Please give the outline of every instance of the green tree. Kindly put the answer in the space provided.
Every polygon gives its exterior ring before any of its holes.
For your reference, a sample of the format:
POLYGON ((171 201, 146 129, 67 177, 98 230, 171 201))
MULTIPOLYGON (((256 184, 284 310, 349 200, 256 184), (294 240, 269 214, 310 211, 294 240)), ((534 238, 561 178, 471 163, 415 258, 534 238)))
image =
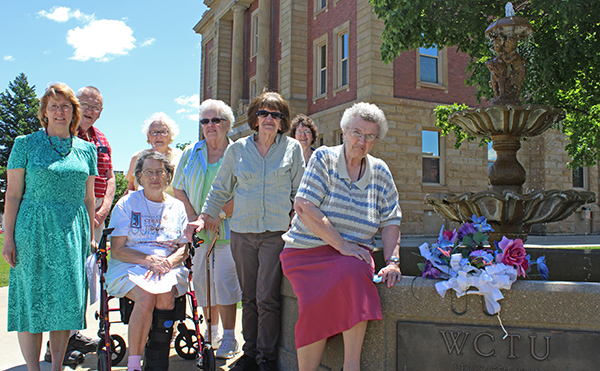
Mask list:
POLYGON ((4 209, 6 185, 6 169, 8 158, 13 146, 14 141, 17 136, 29 134, 39 130, 40 126, 37 117, 39 103, 35 93, 35 86, 30 86, 24 73, 20 73, 16 78, 8 87, 4 93, 0 93, 0 210, 4 209))
MULTIPOLYGON (((568 136, 567 150, 572 159, 571 166, 580 167, 597 164, 600 160, 600 96, 597 92, 600 88, 600 11, 597 0, 515 0, 513 4, 517 14, 530 21, 534 29, 534 36, 519 46, 520 53, 527 61, 527 75, 523 90, 523 103, 528 104, 542 104, 564 109, 568 115, 558 128, 568 136)), ((467 83, 478 87, 477 98, 491 98, 493 94, 489 84, 489 72, 484 64, 493 54, 491 45, 483 33, 491 22, 504 15, 505 2, 486 0, 371 0, 376 14, 384 21, 385 26, 382 36, 382 59, 388 63, 403 51, 430 46, 447 47, 454 46, 472 58, 467 70, 467 83)), ((444 131, 455 131, 451 126, 446 125, 444 131)))
POLYGON ((119 172, 115 172, 116 188, 110 212, 106 219, 106 225, 108 225, 110 221, 110 217, 113 209, 115 205, 118 201, 125 193, 127 189, 128 182, 123 173, 119 172))

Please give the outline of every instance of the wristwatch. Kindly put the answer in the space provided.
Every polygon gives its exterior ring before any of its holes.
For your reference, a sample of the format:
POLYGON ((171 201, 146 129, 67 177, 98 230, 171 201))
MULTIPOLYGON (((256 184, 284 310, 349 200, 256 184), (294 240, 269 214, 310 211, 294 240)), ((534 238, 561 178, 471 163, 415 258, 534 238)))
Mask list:
POLYGON ((226 218, 226 214, 222 209, 221 211, 218 216, 219 216, 220 219, 224 219, 226 218))
POLYGON ((400 262, 399 257, 395 256, 392 256, 386 260, 386 265, 389 265, 390 262, 392 262, 396 264, 398 267, 400 262))

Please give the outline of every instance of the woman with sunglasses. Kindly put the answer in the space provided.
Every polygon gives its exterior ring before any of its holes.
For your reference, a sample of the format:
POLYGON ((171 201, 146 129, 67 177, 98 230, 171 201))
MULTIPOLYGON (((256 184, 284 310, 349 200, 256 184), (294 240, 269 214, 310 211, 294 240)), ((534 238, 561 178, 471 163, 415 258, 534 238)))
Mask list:
MULTIPOLYGON (((179 133, 179 129, 176 123, 169 116, 162 112, 157 112, 145 121, 142 131, 147 137, 147 142, 151 145, 151 149, 166 156, 173 166, 177 167, 182 151, 177 148, 171 148, 170 145, 179 133)), ((128 183, 127 193, 138 190, 139 185, 134 174, 135 169, 135 165, 142 151, 138 151, 132 157, 129 169, 126 176, 128 183)), ((168 194, 174 197, 173 189, 170 184, 164 191, 168 194)))
POLYGON ((95 214, 94 181, 97 171, 97 155, 95 145, 77 138, 77 130, 81 117, 80 104, 73 91, 66 84, 54 83, 48 87, 40 100, 38 116, 43 129, 32 134, 16 138, 7 165, 7 184, 4 220, 4 237, 3 256, 10 266, 7 331, 18 331, 18 341, 29 371, 39 370, 43 332, 49 332, 52 371, 61 370, 63 362, 74 368, 79 363, 83 362, 83 354, 74 350, 64 357, 71 331, 86 328, 85 318, 87 293, 85 262, 90 252, 90 243, 95 244, 93 236, 93 222, 95 214))
POLYGON ((289 227, 292 204, 304 170, 304 162, 301 145, 298 141, 283 134, 290 130, 289 103, 279 94, 274 92, 264 92, 252 100, 248 108, 248 124, 256 133, 238 140, 227 149, 220 169, 209 192, 198 220, 189 224, 186 232, 188 236, 205 228, 217 233, 220 222, 219 215, 227 202, 234 197, 233 214, 231 218, 231 248, 242 292, 242 331, 244 338, 243 355, 232 369, 233 371, 256 370, 266 371, 276 369, 277 351, 276 347, 280 332, 280 293, 281 269, 279 255, 283 247, 281 236, 289 227))
MULTIPOLYGON (((241 291, 230 246, 230 219, 233 209, 233 200, 229 200, 223 207, 223 211, 219 215, 219 233, 216 238, 213 233, 200 232, 199 237, 204 240, 193 257, 194 283, 198 304, 203 307, 206 318, 209 309, 206 297, 206 254, 213 237, 218 239, 211 257, 211 286, 212 342, 213 348, 218 348, 216 354, 218 358, 233 358, 238 349, 238 343, 235 337, 235 331, 237 304, 241 299, 241 291), (219 332, 219 319, 222 323, 223 332, 219 332)), ((199 112, 204 140, 189 145, 184 151, 174 177, 173 185, 175 196, 184 203, 189 221, 196 221, 215 177, 222 163, 224 153, 233 142, 227 136, 234 119, 233 110, 221 100, 207 99, 200 105, 199 112)))

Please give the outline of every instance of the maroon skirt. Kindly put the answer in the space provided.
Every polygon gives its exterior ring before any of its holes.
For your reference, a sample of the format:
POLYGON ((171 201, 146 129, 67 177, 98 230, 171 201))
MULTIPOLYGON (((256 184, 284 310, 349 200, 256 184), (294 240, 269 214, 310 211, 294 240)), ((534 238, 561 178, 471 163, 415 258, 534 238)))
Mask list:
POLYGON ((374 263, 370 265, 356 258, 343 255, 329 245, 309 249, 285 248, 280 256, 283 272, 290 282, 293 290, 298 299, 299 311, 299 316, 295 329, 296 349, 335 335, 350 329, 360 322, 374 320, 382 320, 382 314, 380 300, 376 287, 372 280, 374 273, 374 263))

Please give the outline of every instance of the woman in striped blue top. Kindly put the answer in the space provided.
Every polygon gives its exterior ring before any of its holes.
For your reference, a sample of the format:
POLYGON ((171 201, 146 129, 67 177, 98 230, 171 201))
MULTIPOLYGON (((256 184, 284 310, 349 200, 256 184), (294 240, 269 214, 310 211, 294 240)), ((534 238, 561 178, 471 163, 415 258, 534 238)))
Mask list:
POLYGON ((383 139, 387 131, 387 122, 384 114, 377 106, 366 103, 357 103, 345 111, 341 121, 344 144, 336 147, 321 147, 314 152, 308 164, 296 196, 294 206, 296 213, 289 231, 283 235, 285 247, 280 257, 284 274, 289 280, 298 299, 299 315, 295 335, 299 366, 300 370, 317 370, 328 338, 342 332, 345 350, 343 369, 347 371, 359 370, 361 350, 368 321, 383 319, 378 293, 373 283, 374 269, 372 250, 375 246, 373 235, 380 231, 387 265, 377 274, 390 287, 400 280, 399 255, 401 214, 396 187, 390 171, 385 162, 368 154, 378 140, 383 139))

